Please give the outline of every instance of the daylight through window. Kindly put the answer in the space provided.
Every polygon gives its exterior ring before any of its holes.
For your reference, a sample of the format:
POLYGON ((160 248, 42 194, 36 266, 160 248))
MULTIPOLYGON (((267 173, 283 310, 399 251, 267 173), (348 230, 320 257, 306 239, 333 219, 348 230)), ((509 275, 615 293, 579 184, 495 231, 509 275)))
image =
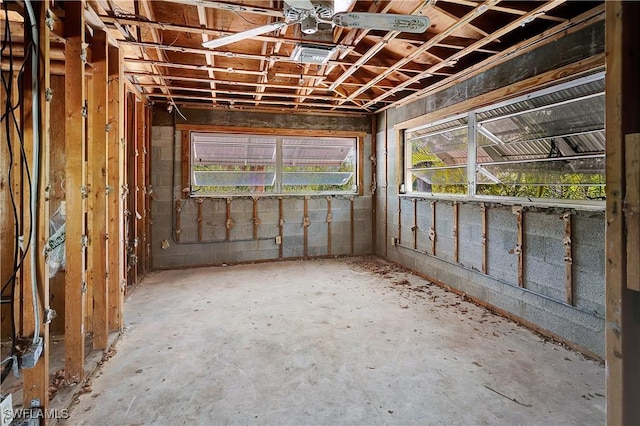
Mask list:
POLYGON ((512 197, 547 200, 603 200, 605 193, 604 75, 600 73, 533 93, 507 102, 475 110, 468 113, 411 129, 405 132, 406 191, 417 193, 458 195, 481 198, 494 197, 512 197))
POLYGON ((230 134, 191 132, 191 195, 198 196, 224 194, 248 194, 271 193, 275 194, 352 193, 357 191, 356 155, 357 139, 342 137, 306 137, 230 134))

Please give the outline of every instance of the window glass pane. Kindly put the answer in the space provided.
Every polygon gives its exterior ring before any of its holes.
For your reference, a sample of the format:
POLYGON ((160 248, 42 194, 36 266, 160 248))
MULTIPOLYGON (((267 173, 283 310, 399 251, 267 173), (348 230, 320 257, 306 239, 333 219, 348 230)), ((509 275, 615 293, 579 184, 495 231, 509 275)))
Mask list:
POLYGON ((528 161, 513 163, 492 163, 478 166, 477 177, 477 194, 488 195, 546 198, 567 199, 600 199, 604 197, 605 171, 605 160, 604 155, 596 155, 583 158, 553 159, 538 161, 528 161))
POLYGON ((425 128, 408 132, 408 144, 410 144, 410 158, 406 159, 409 166, 409 174, 410 184, 408 188, 409 192, 418 192, 456 194, 465 194, 467 190, 466 166, 468 153, 467 146, 467 138, 468 130, 465 117, 425 128))
POLYGON ((283 164, 282 177, 282 192, 304 193, 328 191, 353 192, 355 187, 356 169, 356 138, 331 138, 327 137, 309 138, 300 138, 284 137, 282 143, 282 160, 283 164))
POLYGON ((482 123, 480 124, 504 143, 528 140, 533 140, 550 137, 559 137, 604 129, 604 93, 577 101, 521 113, 482 123))
POLYGON ((292 193, 337 192, 356 192, 356 138, 324 137, 289 137, 265 135, 224 134, 197 132, 191 132, 191 185, 192 195, 258 193, 274 193, 278 191, 292 193))
POLYGON ((275 188, 276 140, 273 136, 242 135, 203 133, 192 133, 192 193, 196 195, 222 193, 273 192, 275 188))
MULTIPOLYGON (((475 194, 483 195, 585 200, 604 199, 605 172, 604 161, 605 140, 604 119, 604 72, 570 82, 559 84, 556 89, 548 88, 493 106, 484 107, 468 113, 476 116, 475 148, 475 194)), ((467 132, 469 127, 466 116, 458 116, 406 130, 405 135, 406 183, 409 192, 454 193, 464 194, 467 190, 468 144, 467 132)))

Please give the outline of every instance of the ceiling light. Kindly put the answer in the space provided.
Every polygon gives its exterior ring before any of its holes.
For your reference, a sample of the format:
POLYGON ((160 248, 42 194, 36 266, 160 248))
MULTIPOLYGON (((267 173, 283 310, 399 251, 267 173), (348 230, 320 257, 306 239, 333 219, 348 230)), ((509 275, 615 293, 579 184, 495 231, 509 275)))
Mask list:
POLYGON ((336 47, 323 46, 303 44, 298 44, 294 49, 290 57, 294 61, 307 64, 326 64, 336 51, 336 47))

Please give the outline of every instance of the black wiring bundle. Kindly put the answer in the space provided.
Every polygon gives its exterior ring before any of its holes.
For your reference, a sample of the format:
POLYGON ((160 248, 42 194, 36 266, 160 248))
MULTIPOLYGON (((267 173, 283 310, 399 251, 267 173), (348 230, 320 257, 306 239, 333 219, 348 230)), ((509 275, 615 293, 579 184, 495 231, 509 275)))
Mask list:
MULTIPOLYGON (((13 253, 13 272, 2 286, 1 292, 2 304, 6 301, 10 304, 11 346, 8 356, 3 360, 3 366, 1 376, 1 382, 3 383, 12 369, 16 350, 16 330, 14 306, 15 296, 16 277, 28 253, 31 239, 31 235, 25 239, 24 246, 20 255, 21 242, 19 237, 21 233, 17 204, 12 190, 14 182, 14 172, 25 171, 28 191, 28 196, 31 197, 32 188, 31 175, 23 143, 23 130, 15 113, 23 106, 23 92, 21 84, 25 65, 33 53, 34 46, 32 40, 28 45, 17 75, 18 89, 16 104, 11 104, 14 97, 14 87, 13 83, 14 67, 13 46, 12 42, 7 2, 3 2, 5 22, 5 28, 0 49, 0 55, 9 57, 9 70, 1 73, 2 89, 5 93, 5 99, 3 111, 0 121, 0 126, 5 135, 8 165, 7 180, 13 213, 15 243, 13 253), (19 167, 14 167, 14 143, 19 143, 19 167), (7 298, 5 298, 6 290, 10 290, 7 298), (18 140, 15 142, 14 130, 18 140)), ((29 224, 29 233, 33 232, 33 223, 29 224)), ((33 216, 29 213, 29 222, 33 216)))

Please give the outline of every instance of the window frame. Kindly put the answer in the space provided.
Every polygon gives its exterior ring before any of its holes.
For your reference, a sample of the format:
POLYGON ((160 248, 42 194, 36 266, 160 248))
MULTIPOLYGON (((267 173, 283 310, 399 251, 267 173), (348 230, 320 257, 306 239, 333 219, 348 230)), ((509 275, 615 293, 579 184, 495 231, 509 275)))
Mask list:
MULTIPOLYGON (((459 201, 495 202, 499 203, 551 207, 573 207, 592 210, 603 210, 605 206, 605 200, 543 198, 479 194, 477 188, 480 183, 477 175, 481 166, 491 164, 478 161, 478 134, 483 135, 476 115, 486 112, 535 98, 604 79, 605 71, 598 71, 582 77, 575 77, 564 82, 516 96, 507 100, 492 103, 462 112, 449 109, 450 113, 445 115, 430 114, 421 119, 413 119, 395 127, 399 130, 403 145, 402 149, 403 157, 402 164, 404 168, 403 181, 401 185, 400 195, 404 197, 437 199, 459 201), (411 170, 412 166, 412 151, 413 145, 408 138, 409 133, 428 127, 440 125, 449 121, 457 120, 467 117, 467 144, 468 152, 466 165, 468 182, 467 189, 467 194, 456 194, 421 192, 413 191, 411 170), (429 116, 434 116, 433 120, 426 121, 429 116)), ((589 159, 604 158, 604 151, 598 153, 579 155, 565 155, 558 160, 574 159, 578 160, 584 158, 589 159)), ((549 108, 563 104, 563 102, 553 102, 544 107, 549 108)), ((505 117, 499 116, 486 121, 498 120, 505 117)), ((591 132, 604 132, 604 126, 602 130, 595 130, 591 132)), ((519 114, 526 114, 529 110, 524 110, 519 114)), ((578 96, 569 102, 583 97, 578 96)), ((547 139, 551 139, 555 136, 548 136, 547 139)), ((507 165, 513 162, 503 162, 507 165)), ((595 96, 600 95, 599 91, 595 96)))
MULTIPOLYGON (((321 195, 363 196, 364 157, 364 139, 367 132, 355 131, 344 131, 322 130, 261 128, 188 124, 176 124, 176 131, 181 131, 181 164, 182 198, 215 198, 260 197, 314 196, 321 195), (320 137, 353 138, 355 150, 355 167, 354 178, 356 187, 354 191, 323 191, 289 192, 284 191, 280 188, 273 192, 256 192, 202 193, 192 194, 192 149, 191 134, 195 133, 206 133, 266 136, 276 138, 309 138, 320 137)), ((276 144, 281 146, 276 155, 276 175, 282 176, 282 143, 276 144)))

